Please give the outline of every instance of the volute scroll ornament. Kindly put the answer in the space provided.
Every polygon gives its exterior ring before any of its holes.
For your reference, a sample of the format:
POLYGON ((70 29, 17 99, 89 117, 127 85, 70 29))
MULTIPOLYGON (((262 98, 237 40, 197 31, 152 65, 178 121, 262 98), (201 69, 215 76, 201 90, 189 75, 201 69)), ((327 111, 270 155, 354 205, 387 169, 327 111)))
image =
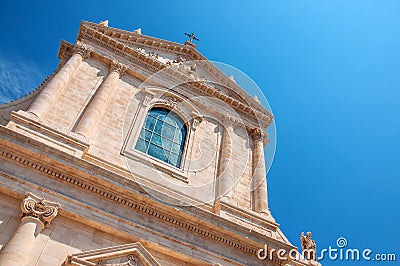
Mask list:
POLYGON ((21 203, 21 210, 24 217, 28 216, 37 218, 44 223, 47 228, 50 224, 50 222, 58 215, 58 210, 61 206, 61 204, 48 201, 33 194, 29 192, 25 195, 25 199, 21 203))

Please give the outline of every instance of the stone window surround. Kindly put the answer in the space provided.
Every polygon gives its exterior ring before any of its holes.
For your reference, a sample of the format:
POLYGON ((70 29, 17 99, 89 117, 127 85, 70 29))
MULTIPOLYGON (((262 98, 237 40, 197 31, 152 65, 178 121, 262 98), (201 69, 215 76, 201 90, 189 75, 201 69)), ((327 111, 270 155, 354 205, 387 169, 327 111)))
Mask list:
MULTIPOLYGON (((195 109, 195 108, 187 104, 183 104, 184 110, 182 110, 181 106, 174 108, 183 99, 177 95, 170 93, 160 98, 155 97, 155 94, 149 90, 151 88, 147 88, 141 90, 142 97, 133 119, 122 148, 121 154, 126 157, 143 163, 150 162, 156 169, 169 174, 174 178, 175 178, 188 184, 189 166, 187 156, 191 151, 196 128, 202 120, 202 118, 195 109), (186 136, 181 158, 181 164, 179 168, 176 167, 147 154, 135 149, 135 145, 139 137, 140 132, 144 124, 147 115, 150 110, 156 107, 161 107, 171 110, 184 121, 187 129, 186 136)), ((155 88, 159 90, 161 88, 155 88)))

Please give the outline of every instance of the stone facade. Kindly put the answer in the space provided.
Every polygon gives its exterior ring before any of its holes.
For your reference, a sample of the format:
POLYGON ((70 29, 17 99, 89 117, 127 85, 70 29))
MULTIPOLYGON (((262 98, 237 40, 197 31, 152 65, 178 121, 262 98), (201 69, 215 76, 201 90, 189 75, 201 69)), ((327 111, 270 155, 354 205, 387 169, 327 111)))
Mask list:
POLYGON ((82 21, 76 44, 62 42, 59 51, 60 64, 57 70, 33 93, 17 101, 0 106, 0 156, 0 231, 0 265, 313 265, 311 261, 282 259, 275 254, 266 260, 259 260, 256 253, 267 244, 270 249, 291 250, 295 248, 283 235, 268 208, 267 187, 263 148, 268 142, 265 130, 272 122, 273 116, 198 52, 194 46, 174 43, 142 35, 140 31, 130 32, 107 27, 107 23, 96 24, 82 21), (148 113, 155 107, 171 110, 185 122, 186 134, 179 168, 137 150, 135 146, 148 113))

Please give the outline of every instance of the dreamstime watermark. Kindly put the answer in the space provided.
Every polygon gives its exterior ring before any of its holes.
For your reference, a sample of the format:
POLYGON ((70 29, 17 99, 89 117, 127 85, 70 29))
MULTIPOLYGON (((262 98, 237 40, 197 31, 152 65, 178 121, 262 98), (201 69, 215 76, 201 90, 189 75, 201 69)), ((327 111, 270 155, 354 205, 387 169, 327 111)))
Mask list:
MULTIPOLYGON (((336 246, 333 247, 331 246, 322 249, 317 257, 317 261, 327 260, 338 261, 377 261, 382 262, 386 261, 391 262, 398 260, 395 253, 381 253, 375 252, 371 249, 367 248, 363 249, 355 248, 347 248, 348 244, 347 239, 343 237, 339 237, 336 242, 336 246)), ((309 258, 313 250, 304 250, 300 253, 297 249, 292 249, 288 251, 284 249, 276 249, 269 247, 265 244, 263 249, 259 249, 257 253, 258 259, 263 260, 277 258, 281 260, 298 260, 306 258, 309 258)))

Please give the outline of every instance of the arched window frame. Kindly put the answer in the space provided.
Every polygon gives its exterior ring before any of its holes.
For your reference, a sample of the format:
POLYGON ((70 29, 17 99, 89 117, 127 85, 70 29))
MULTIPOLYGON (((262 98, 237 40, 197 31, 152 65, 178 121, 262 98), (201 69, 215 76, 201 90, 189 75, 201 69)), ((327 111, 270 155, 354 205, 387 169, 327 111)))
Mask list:
POLYGON ((132 117, 131 124, 126 136, 121 152, 122 155, 134 160, 148 165, 162 171, 179 180, 188 183, 189 167, 187 156, 192 148, 196 129, 203 119, 197 110, 188 104, 184 99, 180 99, 178 95, 170 94, 166 95, 165 92, 162 97, 156 97, 158 89, 142 89, 141 94, 142 95, 136 111, 132 117), (135 149, 136 144, 148 113, 152 109, 158 107, 165 108, 173 111, 185 124, 187 132, 182 154, 180 167, 176 167, 146 154, 135 149), (175 108, 175 103, 170 101, 178 99, 177 103, 184 102, 184 104, 180 105, 175 108))
POLYGON ((186 141, 188 133, 188 127, 184 122, 180 116, 168 108, 153 106, 147 113, 140 133, 135 145, 135 149, 163 162, 171 165, 177 168, 180 168, 182 164, 183 155, 187 141, 186 141), (164 131, 167 126, 172 131, 164 131))

